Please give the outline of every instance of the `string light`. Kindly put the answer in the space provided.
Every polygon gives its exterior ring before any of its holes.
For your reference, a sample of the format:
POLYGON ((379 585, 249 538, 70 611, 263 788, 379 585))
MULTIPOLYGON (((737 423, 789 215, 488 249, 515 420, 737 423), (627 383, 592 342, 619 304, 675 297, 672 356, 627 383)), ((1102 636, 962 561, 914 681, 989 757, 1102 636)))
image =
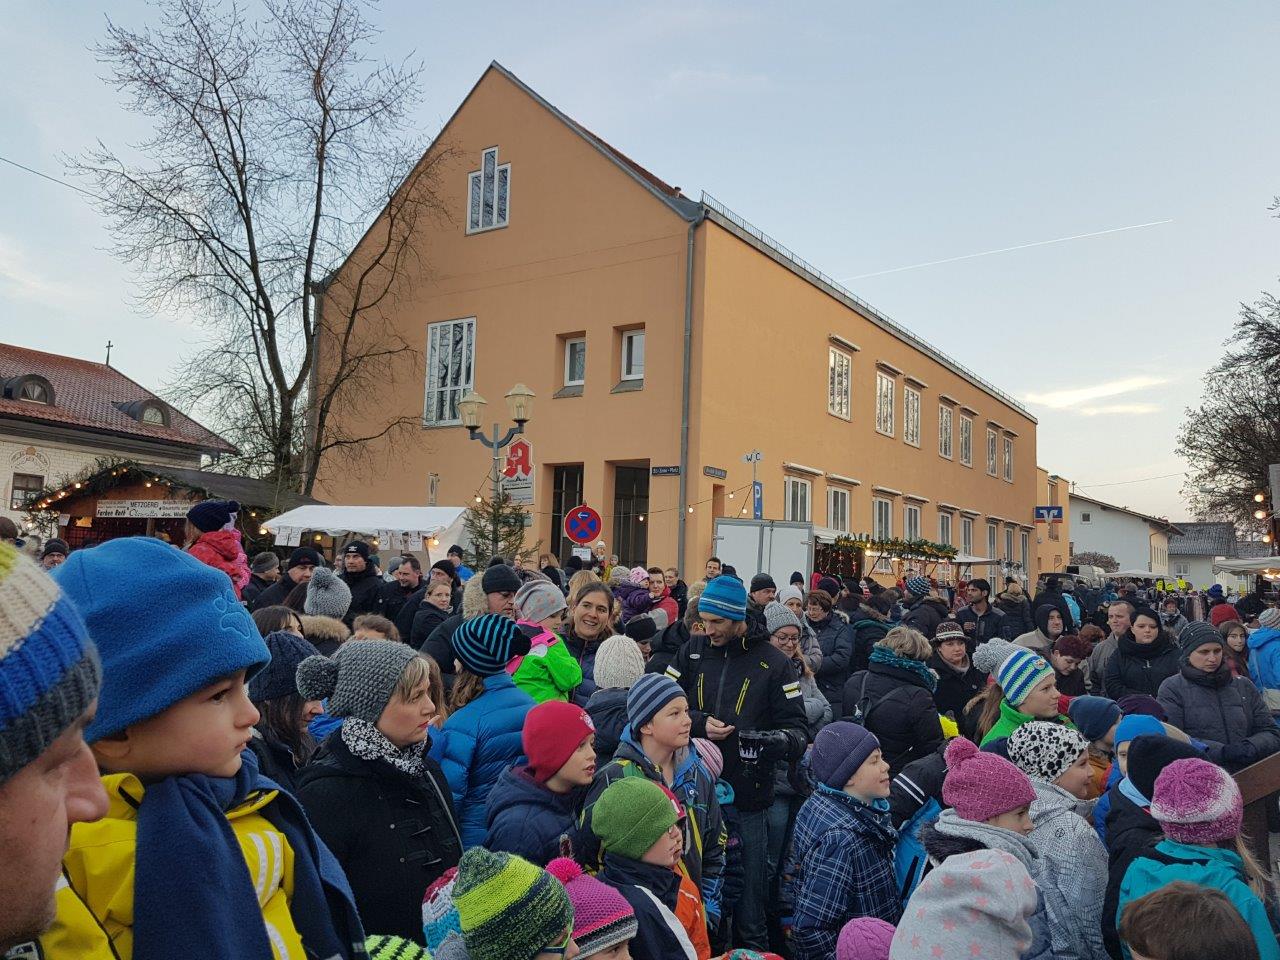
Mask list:
POLYGON ((643 514, 639 514, 637 518, 638 522, 642 522, 641 523, 645 522, 645 515, 643 514))

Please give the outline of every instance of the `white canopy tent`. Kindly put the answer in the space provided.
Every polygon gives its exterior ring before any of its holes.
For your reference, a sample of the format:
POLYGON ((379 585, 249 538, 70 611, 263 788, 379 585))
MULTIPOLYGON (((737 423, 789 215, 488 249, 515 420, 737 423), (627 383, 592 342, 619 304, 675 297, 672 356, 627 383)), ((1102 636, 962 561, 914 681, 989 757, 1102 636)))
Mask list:
POLYGON ((1259 573, 1269 569, 1280 570, 1280 556, 1272 556, 1246 559, 1231 559, 1214 562, 1214 570, 1240 573, 1259 573))
POLYGON ((450 544, 461 541, 465 508, 442 506, 355 506, 312 504, 298 507, 265 521, 263 525, 275 536, 278 545, 297 546, 304 531, 312 531, 339 538, 351 534, 377 538, 379 550, 427 553, 431 562, 443 558, 450 544))
POLYGON ((1116 578, 1114 577, 1137 579, 1161 579, 1171 576, 1167 574, 1158 574, 1148 570, 1141 570, 1133 569, 1131 570, 1121 570, 1106 574, 1108 578, 1116 578))

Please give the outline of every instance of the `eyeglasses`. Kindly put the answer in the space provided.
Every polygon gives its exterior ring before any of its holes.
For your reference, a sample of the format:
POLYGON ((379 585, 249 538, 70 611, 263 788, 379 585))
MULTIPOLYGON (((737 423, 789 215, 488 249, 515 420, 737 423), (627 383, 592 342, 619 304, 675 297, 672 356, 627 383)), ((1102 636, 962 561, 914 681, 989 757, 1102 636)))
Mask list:
POLYGON ((794 644, 798 643, 800 638, 798 634, 788 634, 776 633, 772 635, 778 642, 786 644, 794 644))
POLYGON ((553 947, 547 947, 540 951, 539 955, 546 954, 554 956, 565 956, 572 940, 572 929, 570 929, 561 945, 553 947))

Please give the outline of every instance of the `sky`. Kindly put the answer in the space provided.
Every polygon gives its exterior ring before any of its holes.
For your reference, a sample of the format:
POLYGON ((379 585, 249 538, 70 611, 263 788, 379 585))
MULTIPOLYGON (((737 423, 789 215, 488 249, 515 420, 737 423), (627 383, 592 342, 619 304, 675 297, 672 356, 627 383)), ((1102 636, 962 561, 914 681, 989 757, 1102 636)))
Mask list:
MULTIPOLYGON (((502 63, 553 103, 691 197, 704 190, 893 318, 1019 399, 1039 418, 1037 462, 1093 497, 1175 519, 1189 518, 1180 494, 1186 465, 1173 452, 1184 409, 1198 402, 1203 374, 1219 357, 1241 302, 1277 287, 1280 224, 1267 207, 1280 191, 1280 128, 1268 123, 1280 79, 1280 9, 1273 3, 796 2, 514 3, 382 1, 371 14, 383 31, 376 54, 423 61, 424 99, 413 121, 424 136, 436 133, 492 59, 502 63)), ((116 367, 155 390, 171 380, 175 363, 199 338, 189 317, 139 311, 131 276, 109 253, 111 239, 96 211, 77 192, 0 163, 0 340, 100 360, 110 338, 116 367)), ((105 15, 132 27, 148 22, 144 1, 30 3, 0 2, 0 156, 61 178, 65 159, 101 141, 123 148, 147 132, 102 77, 90 47, 104 36, 105 15)))

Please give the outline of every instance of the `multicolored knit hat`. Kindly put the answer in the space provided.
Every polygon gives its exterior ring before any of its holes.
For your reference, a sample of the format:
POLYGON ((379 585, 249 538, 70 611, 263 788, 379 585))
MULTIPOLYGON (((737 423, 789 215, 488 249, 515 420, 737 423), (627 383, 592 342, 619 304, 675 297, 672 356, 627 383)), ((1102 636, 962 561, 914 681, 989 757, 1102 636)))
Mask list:
POLYGON ((1081 733, 1071 727, 1046 721, 1033 721, 1021 725, 1009 736, 1007 748, 1010 760, 1028 776, 1050 784, 1071 768, 1088 748, 1089 742, 1081 733))
POLYGON ((1004 693, 1004 698, 1010 705, 1017 707, 1023 703, 1037 684, 1047 677, 1055 677, 1054 668, 1045 658, 1030 650, 1001 639, 992 639, 977 647, 973 656, 973 663, 980 670, 994 676, 1004 693))
POLYGON ((722 575, 709 582, 698 600, 698 610, 700 615, 709 615, 723 618, 732 621, 742 621, 746 620, 747 599, 745 585, 735 577, 722 575))
POLYGON ((638 922, 633 908, 617 890, 584 873, 580 865, 570 858, 556 858, 548 864, 546 870, 563 884, 573 907, 573 938, 580 949, 579 958, 586 958, 603 952, 634 938, 638 931, 638 922))
POLYGON ((1210 844, 1234 839, 1240 833, 1243 817, 1243 806, 1241 793, 1233 778, 1222 767, 1202 759, 1181 759, 1169 764, 1155 780, 1150 812, 1168 838, 1176 842, 1191 844, 1210 844))
POLYGON ((662 786, 644 777, 627 777, 615 781, 602 792, 591 810, 591 828, 599 839, 604 850, 632 860, 639 860, 682 816, 678 801, 662 786))
POLYGON ((456 658, 469 671, 481 677, 487 677, 503 672, 507 664, 514 656, 527 654, 531 647, 529 638, 512 620, 497 614, 487 614, 477 617, 463 620, 453 633, 452 644, 456 658))
POLYGON ((549 945, 559 945, 574 920, 573 908, 564 886, 546 871, 515 855, 474 847, 462 854, 452 898, 457 909, 465 943, 471 960, 532 960, 549 945))
POLYGON ((947 770, 943 785, 943 799, 961 818, 976 822, 983 822, 1032 803, 1036 795, 1028 777, 1014 764, 1000 756, 982 751, 970 741, 961 736, 950 741, 944 753, 947 770))
POLYGON ((79 613, 51 577, 7 542, 0 542, 0 785, 37 758, 87 710, 100 691, 101 671, 98 655, 79 613))
POLYGON ((928 595, 932 589, 932 585, 928 578, 920 576, 917 576, 906 579, 905 586, 907 593, 917 597, 923 597, 928 595))
POLYGON ((638 738, 641 727, 649 723, 660 710, 673 700, 686 697, 685 691, 673 680, 664 674, 646 673, 630 686, 626 702, 628 723, 633 735, 638 738))
POLYGON ((453 901, 453 891, 457 876, 457 867, 450 867, 425 890, 422 906, 423 929, 428 948, 439 957, 445 944, 455 941, 462 944, 462 931, 457 908, 453 901))
POLYGON ((424 948, 413 942, 397 936, 375 935, 366 938, 365 947, 370 960, 431 960, 431 956, 424 948))

